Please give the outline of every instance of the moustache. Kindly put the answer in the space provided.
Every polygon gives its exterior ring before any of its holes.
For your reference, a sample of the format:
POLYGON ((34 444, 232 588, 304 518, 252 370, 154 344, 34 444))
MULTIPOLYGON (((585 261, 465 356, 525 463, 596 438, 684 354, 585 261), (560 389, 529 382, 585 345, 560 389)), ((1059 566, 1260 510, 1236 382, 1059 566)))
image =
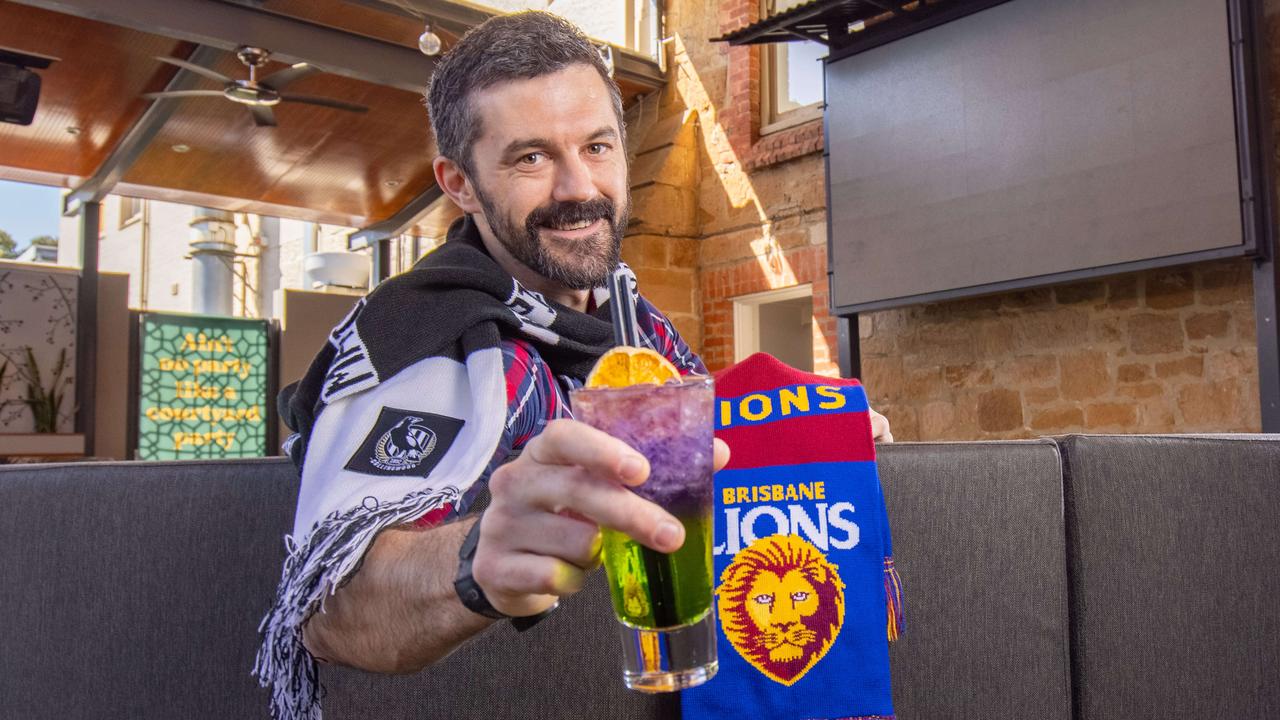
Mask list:
POLYGON ((615 222, 615 205, 612 200, 602 197, 583 202, 553 202, 537 208, 530 212, 526 219, 526 227, 532 235, 540 226, 559 227, 584 222, 593 222, 604 217, 612 227, 615 222))

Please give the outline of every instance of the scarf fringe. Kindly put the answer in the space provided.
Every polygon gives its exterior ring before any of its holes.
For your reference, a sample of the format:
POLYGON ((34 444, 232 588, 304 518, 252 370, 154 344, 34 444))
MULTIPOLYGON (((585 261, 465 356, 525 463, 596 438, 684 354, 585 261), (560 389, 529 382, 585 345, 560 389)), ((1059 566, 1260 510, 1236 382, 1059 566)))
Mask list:
POLYGON ((458 501, 460 490, 448 485, 440 490, 429 489, 409 494, 397 502, 380 504, 376 498, 366 497, 363 503, 340 514, 336 510, 314 526, 303 545, 297 547, 290 537, 286 537, 287 556, 273 606, 258 626, 262 641, 253 670, 261 686, 272 688, 272 716, 278 720, 321 720, 323 691, 319 684, 316 661, 302 644, 302 625, 322 605, 326 595, 334 593, 362 561, 365 552, 377 534, 388 527, 412 521, 447 503, 458 501))
POLYGON ((892 557, 886 557, 884 561, 884 584, 886 597, 887 617, 887 637, 889 642, 895 642, 905 628, 905 620, 902 607, 902 589, 901 582, 892 557))

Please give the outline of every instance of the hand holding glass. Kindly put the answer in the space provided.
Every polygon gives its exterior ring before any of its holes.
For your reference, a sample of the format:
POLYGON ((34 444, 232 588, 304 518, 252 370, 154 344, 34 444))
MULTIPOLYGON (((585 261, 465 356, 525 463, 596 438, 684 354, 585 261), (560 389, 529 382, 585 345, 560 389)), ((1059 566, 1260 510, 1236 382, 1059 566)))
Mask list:
POLYGON ((583 388, 571 393, 575 418, 624 441, 647 458, 652 472, 646 482, 632 491, 666 509, 683 524, 686 534, 683 546, 674 553, 661 553, 647 548, 621 533, 605 529, 602 554, 616 616, 623 625, 624 681, 631 689, 647 692, 669 692, 702 684, 714 676, 718 667, 712 601, 713 412, 714 392, 711 378, 693 377, 679 383, 608 388, 583 388))

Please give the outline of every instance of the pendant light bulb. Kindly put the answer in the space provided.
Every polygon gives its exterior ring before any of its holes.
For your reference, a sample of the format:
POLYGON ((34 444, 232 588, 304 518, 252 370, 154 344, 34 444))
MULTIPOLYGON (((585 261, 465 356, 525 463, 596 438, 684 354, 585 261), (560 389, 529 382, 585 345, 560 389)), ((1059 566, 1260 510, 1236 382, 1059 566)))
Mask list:
POLYGON ((442 46, 442 42, 439 36, 432 31, 431 25, 428 21, 425 26, 423 33, 418 37, 418 48, 424 55, 431 56, 436 56, 441 52, 442 46))

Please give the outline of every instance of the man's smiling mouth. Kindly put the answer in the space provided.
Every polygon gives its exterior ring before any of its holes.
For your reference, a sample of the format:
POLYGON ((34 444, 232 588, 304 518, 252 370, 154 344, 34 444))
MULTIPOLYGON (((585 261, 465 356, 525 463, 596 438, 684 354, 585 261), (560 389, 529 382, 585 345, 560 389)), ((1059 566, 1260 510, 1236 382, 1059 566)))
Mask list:
POLYGON ((590 220, 583 220, 575 222, 558 225, 542 225, 541 228, 548 231, 566 233, 572 233, 592 228, 604 220, 600 218, 590 220))
POLYGON ((552 229, 563 230, 575 230, 584 228, 594 223, 594 220, 583 220, 578 222, 569 224, 550 226, 552 229))

